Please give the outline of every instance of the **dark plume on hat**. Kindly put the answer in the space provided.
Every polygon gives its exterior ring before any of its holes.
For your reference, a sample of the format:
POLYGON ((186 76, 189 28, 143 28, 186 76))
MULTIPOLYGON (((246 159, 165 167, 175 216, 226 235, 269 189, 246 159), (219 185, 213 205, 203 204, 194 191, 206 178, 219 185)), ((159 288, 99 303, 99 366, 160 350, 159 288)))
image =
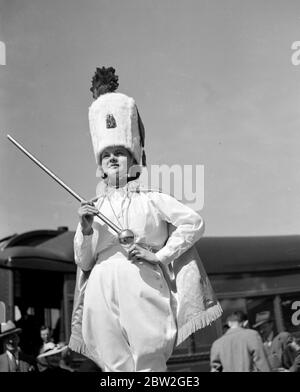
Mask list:
POLYGON ((113 67, 109 67, 107 68, 103 66, 102 68, 97 67, 94 75, 92 79, 92 86, 90 89, 93 95, 93 98, 96 99, 100 96, 104 94, 116 91, 119 85, 118 81, 118 77, 115 73, 115 69, 113 67))

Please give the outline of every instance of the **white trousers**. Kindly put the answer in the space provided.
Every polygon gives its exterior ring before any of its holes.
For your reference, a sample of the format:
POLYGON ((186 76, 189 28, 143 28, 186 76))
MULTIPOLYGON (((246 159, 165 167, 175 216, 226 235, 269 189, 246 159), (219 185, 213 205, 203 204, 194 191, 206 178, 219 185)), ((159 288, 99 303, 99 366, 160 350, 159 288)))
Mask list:
POLYGON ((91 272, 86 289, 84 302, 83 321, 83 338, 93 360, 107 372, 131 372, 166 371, 166 362, 172 353, 177 331, 174 313, 173 299, 160 267, 152 265, 146 262, 140 263, 133 263, 120 254, 98 263, 91 272))

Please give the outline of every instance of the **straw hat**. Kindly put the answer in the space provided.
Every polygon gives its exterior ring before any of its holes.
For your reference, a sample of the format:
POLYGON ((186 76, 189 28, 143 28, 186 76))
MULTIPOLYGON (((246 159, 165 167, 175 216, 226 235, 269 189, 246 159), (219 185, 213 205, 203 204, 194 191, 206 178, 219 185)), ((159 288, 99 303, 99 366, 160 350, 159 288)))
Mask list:
POLYGON ((45 351, 37 357, 38 359, 45 358, 50 356, 54 356, 61 353, 61 352, 65 351, 68 347, 68 345, 56 345, 53 343, 50 345, 49 343, 49 349, 45 349, 47 350, 45 351))

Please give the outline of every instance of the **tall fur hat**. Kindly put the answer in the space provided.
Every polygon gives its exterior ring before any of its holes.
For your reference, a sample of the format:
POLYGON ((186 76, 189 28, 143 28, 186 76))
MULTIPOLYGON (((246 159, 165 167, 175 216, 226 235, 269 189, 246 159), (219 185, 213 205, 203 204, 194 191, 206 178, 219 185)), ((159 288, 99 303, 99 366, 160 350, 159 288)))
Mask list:
POLYGON ((96 162, 100 168, 100 158, 101 154, 105 148, 113 146, 122 146, 128 149, 132 154, 135 160, 138 165, 146 166, 146 158, 144 149, 145 135, 145 130, 136 105, 134 99, 124 94, 114 92, 118 86, 118 77, 115 73, 115 69, 111 67, 107 68, 97 68, 94 76, 92 80, 92 86, 90 90, 93 94, 94 101, 89 108, 89 122, 90 130, 96 162))

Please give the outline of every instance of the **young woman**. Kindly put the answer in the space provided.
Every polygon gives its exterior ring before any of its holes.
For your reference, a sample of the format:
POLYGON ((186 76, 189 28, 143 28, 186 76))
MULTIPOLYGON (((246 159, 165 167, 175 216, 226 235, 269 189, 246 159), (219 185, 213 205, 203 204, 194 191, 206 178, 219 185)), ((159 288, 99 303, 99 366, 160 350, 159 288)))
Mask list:
MULTIPOLYGON (((204 222, 198 214, 169 195, 154 191, 142 189, 138 181, 139 172, 136 165, 145 164, 144 143, 144 130, 133 99, 121 94, 111 92, 99 96, 91 106, 89 115, 91 132, 96 159, 103 181, 103 186, 96 203, 83 203, 79 210, 79 222, 74 241, 75 260, 80 270, 78 281, 79 289, 85 294, 82 308, 82 335, 88 356, 106 371, 165 371, 167 361, 171 354, 177 339, 178 344, 178 308, 182 299, 172 288, 170 268, 204 233, 204 222), (122 229, 131 229, 135 235, 134 243, 125 249, 120 243, 116 234, 95 215, 99 211, 122 229), (88 279, 83 278, 88 273, 88 279)), ((196 307, 192 305, 193 324, 186 336, 220 316, 219 306, 210 292, 205 301, 199 297, 201 304, 210 302, 211 308, 199 318, 196 307)), ((186 309, 190 300, 188 296, 194 291, 189 287, 183 305, 186 309)), ((210 289, 206 276, 199 277, 205 287, 210 289)), ((97 94, 95 76, 93 82, 94 98, 97 94)), ((186 276, 192 272, 185 263, 186 276)), ((189 283, 194 284, 192 273, 189 283)))

